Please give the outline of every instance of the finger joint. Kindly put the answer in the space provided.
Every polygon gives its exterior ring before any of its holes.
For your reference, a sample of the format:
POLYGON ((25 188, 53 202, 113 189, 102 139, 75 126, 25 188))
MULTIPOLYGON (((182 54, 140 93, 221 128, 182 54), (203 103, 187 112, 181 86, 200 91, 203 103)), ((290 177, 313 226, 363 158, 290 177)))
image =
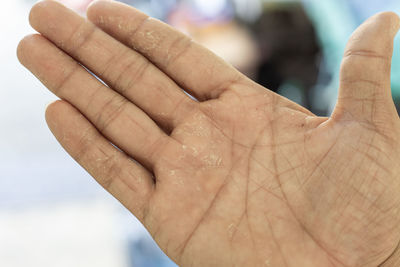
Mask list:
POLYGON ((95 123, 98 129, 102 132, 106 132, 112 123, 118 119, 125 111, 125 109, 129 103, 127 100, 119 95, 113 95, 109 100, 105 102, 101 108, 99 109, 97 117, 95 121, 95 123))

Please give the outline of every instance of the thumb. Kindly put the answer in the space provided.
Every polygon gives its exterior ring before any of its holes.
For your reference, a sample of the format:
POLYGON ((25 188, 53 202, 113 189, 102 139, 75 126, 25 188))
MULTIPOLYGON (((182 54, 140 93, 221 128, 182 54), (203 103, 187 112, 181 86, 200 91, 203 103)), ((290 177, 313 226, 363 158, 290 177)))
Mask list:
POLYGON ((352 35, 346 47, 340 73, 339 99, 334 112, 332 118, 340 120, 349 120, 370 123, 376 125, 388 122, 388 119, 397 117, 397 113, 391 95, 390 82, 391 62, 393 51, 393 46, 394 38, 400 26, 400 22, 399 17, 394 13, 390 12, 386 12, 375 15, 362 24, 352 35))

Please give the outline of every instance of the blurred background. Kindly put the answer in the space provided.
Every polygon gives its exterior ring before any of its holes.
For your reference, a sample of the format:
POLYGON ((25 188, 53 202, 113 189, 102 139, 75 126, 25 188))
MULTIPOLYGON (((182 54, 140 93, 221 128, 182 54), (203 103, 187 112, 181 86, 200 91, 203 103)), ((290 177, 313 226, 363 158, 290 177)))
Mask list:
MULTIPOLYGON (((34 31, 28 26, 28 12, 35 1, 29 0, 4 1, 0 13, 1 37, 0 54, 0 156, 0 266, 10 267, 35 266, 43 267, 66 266, 160 267, 175 266, 158 248, 144 229, 118 202, 111 197, 68 156, 57 143, 46 126, 43 115, 46 104, 56 99, 26 70, 18 64, 15 52, 18 42, 23 36, 34 31)), ((388 10, 400 13, 400 1, 396 0, 205 0, 124 0, 129 4, 178 28, 209 48, 259 83, 303 105, 319 115, 329 115, 335 105, 338 85, 339 66, 346 42, 353 30, 367 18, 378 12, 388 10)), ((397 37, 393 62, 392 91, 396 104, 400 107, 400 39, 397 37)), ((67 5, 83 15, 90 0, 61 0, 67 5)))

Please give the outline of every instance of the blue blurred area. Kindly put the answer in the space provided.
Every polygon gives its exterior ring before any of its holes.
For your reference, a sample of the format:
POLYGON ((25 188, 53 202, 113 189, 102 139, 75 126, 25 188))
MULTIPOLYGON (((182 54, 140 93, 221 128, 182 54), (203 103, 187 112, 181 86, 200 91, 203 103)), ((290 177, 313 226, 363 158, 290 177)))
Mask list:
POLYGON ((129 245, 130 259, 132 266, 141 267, 139 266, 148 267, 173 267, 178 266, 170 260, 164 253, 160 253, 160 250, 156 243, 150 238, 142 238, 131 242, 129 245))

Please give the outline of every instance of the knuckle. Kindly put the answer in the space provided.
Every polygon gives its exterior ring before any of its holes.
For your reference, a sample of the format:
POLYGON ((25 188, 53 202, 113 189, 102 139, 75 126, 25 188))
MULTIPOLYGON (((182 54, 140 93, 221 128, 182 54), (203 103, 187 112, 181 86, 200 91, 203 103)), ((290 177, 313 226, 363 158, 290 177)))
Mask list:
POLYGON ((75 160, 87 168, 90 173, 95 176, 98 181, 104 188, 109 189, 112 185, 113 181, 119 177, 120 177, 122 170, 119 162, 117 158, 117 152, 111 153, 105 150, 96 142, 97 136, 94 131, 95 130, 91 127, 86 129, 79 138, 77 145, 78 149, 74 156, 75 160))
POLYGON ((34 41, 40 37, 36 34, 32 34, 24 37, 19 43, 17 47, 17 56, 21 63, 24 59, 26 52, 30 50, 30 46, 33 46, 32 42, 36 42, 34 41))
POLYGON ((104 69, 99 76, 106 80, 104 81, 114 87, 120 93, 123 95, 128 91, 132 89, 136 84, 140 83, 151 65, 151 63, 146 59, 134 54, 130 50, 126 50, 117 56, 113 56, 109 59, 105 65, 104 69))
POLYGON ((63 91, 67 86, 70 81, 74 80, 74 76, 78 73, 80 69, 80 65, 77 63, 75 63, 73 67, 61 78, 59 83, 54 87, 54 93, 57 95, 61 95, 63 91))
POLYGON ((117 54, 111 54, 109 59, 105 63, 103 68, 99 75, 101 77, 111 84, 114 85, 119 85, 120 81, 120 76, 121 78, 124 74, 125 70, 124 64, 126 64, 125 62, 128 57, 130 52, 129 49, 120 49, 121 52, 117 54))
MULTIPOLYGON (((169 114, 170 114, 168 119, 172 121, 172 123, 171 127, 174 128, 183 123, 184 119, 186 118, 188 114, 192 114, 192 113, 200 108, 198 103, 194 101, 190 101, 186 96, 184 96, 179 100, 177 100, 175 105, 173 109, 171 110, 169 114)), ((171 131, 174 129, 168 129, 171 131)))
POLYGON ((96 161, 99 167, 100 173, 99 172, 101 186, 102 185, 107 191, 111 189, 114 181, 120 178, 122 171, 120 164, 117 159, 116 155, 107 155, 105 154, 104 158, 100 158, 96 161))
POLYGON ((367 59, 371 59, 383 61, 387 62, 391 60, 391 56, 374 50, 362 49, 356 49, 354 50, 350 49, 345 52, 345 59, 353 58, 354 57, 358 57, 367 59))
POLYGON ((128 36, 128 42, 132 48, 136 50, 140 50, 140 46, 137 45, 137 36, 135 35, 140 35, 140 37, 144 37, 147 36, 145 29, 149 21, 154 20, 150 17, 145 17, 137 26, 137 27, 132 30, 131 31, 128 36))
MULTIPOLYGON (((373 88, 384 88, 385 86, 384 82, 383 81, 370 78, 361 78, 363 77, 352 78, 346 77, 348 78, 341 78, 340 82, 344 85, 355 85, 359 84, 360 85, 364 85, 373 88)), ((373 93, 376 93, 374 90, 373 93)))
POLYGON ((99 109, 96 121, 96 124, 98 128, 101 132, 105 132, 110 126, 114 121, 118 120, 118 119, 124 112, 126 107, 129 102, 124 98, 118 95, 116 95, 112 97, 109 101, 105 102, 101 109, 99 109))
POLYGON ((193 40, 187 36, 183 34, 179 34, 176 39, 172 42, 170 44, 167 50, 166 56, 164 60, 164 65, 167 67, 176 62, 185 54, 191 49, 193 42, 193 40))
POLYGON ((85 21, 84 19, 72 33, 69 38, 66 39, 65 44, 61 41, 58 45, 62 48, 66 47, 72 55, 78 55, 79 50, 89 42, 95 33, 96 31, 96 27, 92 24, 85 21))
POLYGON ((129 63, 125 69, 118 78, 119 83, 121 83, 125 78, 128 82, 127 81, 127 86, 124 86, 125 90, 129 90, 131 89, 141 82, 144 78, 147 72, 150 68, 151 67, 151 63, 146 59, 131 58, 129 63))
POLYGON ((146 147, 146 158, 149 159, 150 162, 155 162, 156 160, 154 159, 159 158, 159 157, 162 152, 165 148, 168 143, 169 140, 163 135, 162 135, 157 138, 151 144, 147 144, 146 147))
POLYGON ((176 61, 189 50, 193 43, 193 39, 182 33, 178 33, 173 29, 169 27, 165 28, 161 31, 159 26, 155 26, 161 23, 157 20, 149 17, 142 21, 139 25, 130 35, 129 42, 134 49, 154 58, 157 58, 157 63, 166 66, 172 64, 176 61), (162 52, 162 56, 158 55, 162 52))
POLYGON ((87 161, 87 158, 90 154, 92 150, 94 142, 93 143, 94 136, 93 131, 91 127, 90 127, 85 130, 82 133, 78 139, 77 146, 78 148, 74 156, 75 159, 80 163, 87 161))
POLYGON ((37 19, 40 19, 48 9, 54 7, 59 4, 55 2, 57 1, 53 1, 43 0, 45 1, 40 1, 33 5, 33 6, 30 11, 29 16, 29 20, 34 26, 37 22, 37 19))

